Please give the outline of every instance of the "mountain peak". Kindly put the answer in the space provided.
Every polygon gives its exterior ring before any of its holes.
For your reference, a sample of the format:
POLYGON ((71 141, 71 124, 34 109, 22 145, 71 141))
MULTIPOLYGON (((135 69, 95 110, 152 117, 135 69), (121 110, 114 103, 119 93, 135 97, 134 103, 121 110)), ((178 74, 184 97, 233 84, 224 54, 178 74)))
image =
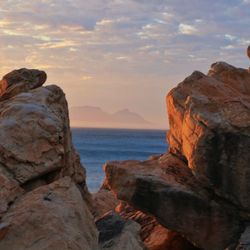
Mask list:
POLYGON ((152 123, 147 121, 139 114, 131 111, 127 108, 122 109, 114 113, 109 113, 103 110, 99 107, 86 105, 81 107, 74 107, 70 108, 70 113, 71 123, 74 125, 77 121, 77 126, 92 127, 110 127, 133 128, 139 128, 146 127, 152 123))

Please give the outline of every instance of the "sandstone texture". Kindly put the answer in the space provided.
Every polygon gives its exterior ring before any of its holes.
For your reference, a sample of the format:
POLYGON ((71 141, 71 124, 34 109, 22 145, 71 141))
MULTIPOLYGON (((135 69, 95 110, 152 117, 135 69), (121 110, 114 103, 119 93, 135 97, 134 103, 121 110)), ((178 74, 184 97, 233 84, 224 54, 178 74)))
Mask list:
POLYGON ((155 157, 143 162, 138 161, 108 162, 105 167, 106 178, 105 185, 121 200, 128 202, 130 206, 154 217, 164 228, 178 233, 182 235, 196 246, 203 249, 212 250, 234 249, 247 246, 249 237, 246 229, 250 213, 250 187, 249 183, 250 173, 250 75, 246 69, 236 68, 223 62, 218 62, 212 65, 207 75, 196 71, 167 94, 167 104, 170 127, 167 137, 170 151, 159 157, 155 157))
POLYGON ((210 187, 219 195, 230 200, 237 205, 245 209, 250 209, 250 182, 249 182, 250 170, 249 166, 250 158, 250 75, 246 69, 239 69, 225 63, 215 63, 211 67, 207 76, 199 72, 195 72, 181 83, 168 94, 167 99, 167 103, 169 114, 170 130, 168 134, 168 139, 170 147, 170 152, 178 156, 184 160, 197 178, 210 187))
POLYGON ((53 250, 57 249, 64 250, 72 249, 79 250, 83 249, 90 250, 97 249, 97 244, 98 234, 92 217, 86 204, 83 200, 80 192, 70 177, 65 177, 50 184, 38 188, 26 194, 13 205, 2 219, 0 225, 0 232, 6 229, 6 233, 0 238, 0 249, 10 250, 14 249, 25 250, 25 249, 34 250, 42 249, 47 250, 53 250))
POLYGON ((23 250, 30 249, 39 250, 52 249, 93 250, 98 249, 98 233, 91 211, 92 207, 90 194, 85 183, 85 168, 81 165, 79 156, 73 146, 70 131, 67 102, 63 91, 58 87, 54 85, 43 87, 42 85, 46 79, 46 73, 38 70, 19 69, 15 70, 4 76, 0 83, 0 218, 0 249, 9 250, 19 249, 23 250))
POLYGON ((133 208, 133 207, 129 205, 125 202, 121 202, 116 208, 115 211, 124 219, 128 220, 132 220, 140 224, 141 228, 140 233, 141 238, 147 250, 179 250, 183 249, 188 250, 199 250, 183 237, 179 234, 168 229, 159 224, 157 220, 152 216, 151 216, 133 208))

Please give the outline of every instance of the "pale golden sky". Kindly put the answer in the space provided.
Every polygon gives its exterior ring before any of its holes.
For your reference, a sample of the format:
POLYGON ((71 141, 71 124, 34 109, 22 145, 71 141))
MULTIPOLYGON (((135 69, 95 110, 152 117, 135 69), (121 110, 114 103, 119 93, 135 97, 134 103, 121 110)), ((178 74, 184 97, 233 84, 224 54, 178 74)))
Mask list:
POLYGON ((47 83, 57 84, 64 89, 70 106, 98 106, 109 112, 114 112, 120 109, 127 108, 142 115, 146 119, 155 123, 157 128, 167 126, 165 104, 165 96, 168 91, 194 70, 200 70, 206 73, 211 63, 222 60, 240 67, 249 67, 249 60, 245 54, 246 47, 250 44, 249 20, 250 0, 219 0, 215 1, 199 0, 42 0, 8 0, 0 2, 0 74, 2 75, 18 67, 37 68, 47 71, 48 77, 47 83))

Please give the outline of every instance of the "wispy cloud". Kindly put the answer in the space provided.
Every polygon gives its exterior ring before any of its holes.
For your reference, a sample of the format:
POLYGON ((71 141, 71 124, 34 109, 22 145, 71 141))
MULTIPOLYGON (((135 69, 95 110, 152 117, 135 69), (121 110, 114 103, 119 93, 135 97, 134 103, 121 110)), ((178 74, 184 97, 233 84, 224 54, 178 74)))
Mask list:
POLYGON ((118 108, 128 107, 139 112, 146 112, 150 116, 156 115, 164 117, 164 94, 186 75, 195 69, 206 71, 211 63, 218 60, 224 60, 242 67, 248 67, 249 62, 245 54, 246 47, 250 42, 248 31, 250 21, 249 8, 250 0, 239 0, 231 1, 223 0, 214 2, 202 0, 192 0, 188 1, 178 0, 105 0, 69 0, 65 1, 53 0, 30 1, 12 0, 0 2, 0 44, 1 62, 0 75, 14 68, 25 67, 43 68, 48 72, 50 82, 58 82, 65 90, 71 105, 90 104, 112 109, 114 105, 118 108))

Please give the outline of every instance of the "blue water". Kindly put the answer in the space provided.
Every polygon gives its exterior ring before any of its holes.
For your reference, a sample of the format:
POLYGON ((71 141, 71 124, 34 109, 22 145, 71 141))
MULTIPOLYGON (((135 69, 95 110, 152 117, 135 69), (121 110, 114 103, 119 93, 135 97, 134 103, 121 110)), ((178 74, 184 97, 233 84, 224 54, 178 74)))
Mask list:
POLYGON ((104 174, 102 167, 105 162, 113 160, 145 160, 150 156, 160 154, 166 152, 167 147, 166 140, 166 132, 158 130, 139 130, 117 129, 72 128, 73 142, 81 157, 81 162, 85 167, 87 171, 87 184, 91 192, 96 192, 102 184, 104 178, 104 174))

